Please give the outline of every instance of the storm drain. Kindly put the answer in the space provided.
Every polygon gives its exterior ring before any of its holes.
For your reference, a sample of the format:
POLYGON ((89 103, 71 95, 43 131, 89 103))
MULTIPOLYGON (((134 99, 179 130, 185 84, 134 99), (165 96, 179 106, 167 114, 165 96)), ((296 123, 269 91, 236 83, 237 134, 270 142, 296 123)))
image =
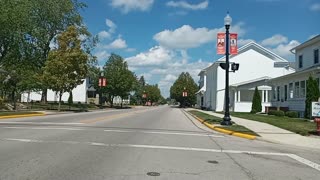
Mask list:
POLYGON ((160 173, 156 172, 148 172, 147 175, 150 176, 160 176, 160 173))
POLYGON ((206 162, 213 164, 218 164, 218 161, 212 160, 210 160, 206 162))

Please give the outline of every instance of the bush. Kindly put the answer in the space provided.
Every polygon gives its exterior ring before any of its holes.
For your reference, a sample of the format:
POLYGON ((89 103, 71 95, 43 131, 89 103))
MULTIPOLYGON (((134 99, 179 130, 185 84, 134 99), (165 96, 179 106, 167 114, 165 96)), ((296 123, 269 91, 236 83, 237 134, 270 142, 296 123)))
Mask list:
POLYGON ((282 117, 285 115, 284 111, 280 110, 279 111, 275 110, 270 110, 268 113, 268 115, 273 115, 277 116, 282 117))
POLYGON ((262 110, 261 98, 257 87, 256 86, 255 91, 253 97, 251 111, 252 114, 254 114, 258 112, 261 112, 262 110))
POLYGON ((298 112, 294 111, 288 111, 284 114, 287 116, 291 118, 298 118, 299 117, 298 112))

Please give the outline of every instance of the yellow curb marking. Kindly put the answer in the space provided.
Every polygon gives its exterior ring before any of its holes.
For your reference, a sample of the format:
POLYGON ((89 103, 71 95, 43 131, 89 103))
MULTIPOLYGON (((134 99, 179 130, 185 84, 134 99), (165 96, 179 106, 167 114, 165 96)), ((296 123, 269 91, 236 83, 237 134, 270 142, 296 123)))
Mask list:
POLYGON ((248 139, 251 140, 257 139, 256 138, 256 136, 242 133, 237 132, 224 129, 220 127, 216 127, 215 125, 205 122, 206 121, 194 115, 187 111, 185 111, 206 126, 211 129, 222 133, 235 136, 248 139))
POLYGON ((44 114, 41 113, 37 114, 28 114, 14 115, 0 116, 0 119, 14 118, 25 117, 42 116, 46 115, 44 114))

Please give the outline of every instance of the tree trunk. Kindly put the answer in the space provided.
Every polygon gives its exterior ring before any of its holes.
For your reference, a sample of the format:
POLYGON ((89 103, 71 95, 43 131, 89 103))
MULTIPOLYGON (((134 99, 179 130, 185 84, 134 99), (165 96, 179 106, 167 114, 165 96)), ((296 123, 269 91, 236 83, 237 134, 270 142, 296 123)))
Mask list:
POLYGON ((59 95, 59 101, 58 110, 60 113, 61 109, 61 102, 62 96, 62 92, 60 90, 59 95))
POLYGON ((114 97, 112 95, 111 98, 111 102, 110 100, 111 108, 113 108, 113 101, 114 97))
POLYGON ((123 108, 123 98, 121 96, 121 108, 123 108))
POLYGON ((13 106, 13 110, 16 111, 17 111, 16 103, 15 90, 13 90, 12 93, 13 106))
POLYGON ((27 108, 29 108, 30 95, 30 91, 28 91, 27 104, 27 108))
POLYGON ((41 100, 42 103, 47 103, 47 89, 43 89, 42 91, 41 100))

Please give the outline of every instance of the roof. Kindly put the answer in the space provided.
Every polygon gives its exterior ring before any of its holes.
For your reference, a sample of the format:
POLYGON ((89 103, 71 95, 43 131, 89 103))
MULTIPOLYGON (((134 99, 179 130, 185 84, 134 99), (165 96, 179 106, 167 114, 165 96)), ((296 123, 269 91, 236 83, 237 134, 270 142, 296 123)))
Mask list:
POLYGON ((200 90, 195 93, 196 94, 202 93, 203 94, 206 90, 205 86, 203 86, 200 90))
POLYGON ((201 76, 201 74, 206 72, 206 71, 211 65, 207 67, 203 69, 202 69, 198 75, 199 76, 201 76))
MULTIPOLYGON (((252 41, 243 46, 238 49, 238 54, 236 55, 230 55, 230 58, 237 56, 250 49, 253 49, 262 54, 277 62, 287 62, 289 61, 285 59, 278 55, 266 48, 253 41, 252 41)), ((225 61, 225 56, 224 56, 217 60, 217 62, 225 61)))
POLYGON ((231 85, 229 86, 234 87, 239 87, 240 86, 249 84, 262 81, 269 80, 271 79, 271 77, 265 76, 263 77, 259 77, 261 78, 254 79, 247 81, 246 81, 239 83, 231 85))
POLYGON ((301 44, 290 50, 292 52, 298 49, 300 49, 315 43, 320 41, 320 34, 312 38, 301 44))
POLYGON ((277 80, 282 78, 286 78, 288 77, 297 75, 308 72, 316 71, 318 70, 319 72, 320 68, 320 65, 316 65, 311 67, 310 67, 301 71, 299 71, 292 73, 282 76, 277 77, 269 80, 272 80, 270 81, 277 80))

